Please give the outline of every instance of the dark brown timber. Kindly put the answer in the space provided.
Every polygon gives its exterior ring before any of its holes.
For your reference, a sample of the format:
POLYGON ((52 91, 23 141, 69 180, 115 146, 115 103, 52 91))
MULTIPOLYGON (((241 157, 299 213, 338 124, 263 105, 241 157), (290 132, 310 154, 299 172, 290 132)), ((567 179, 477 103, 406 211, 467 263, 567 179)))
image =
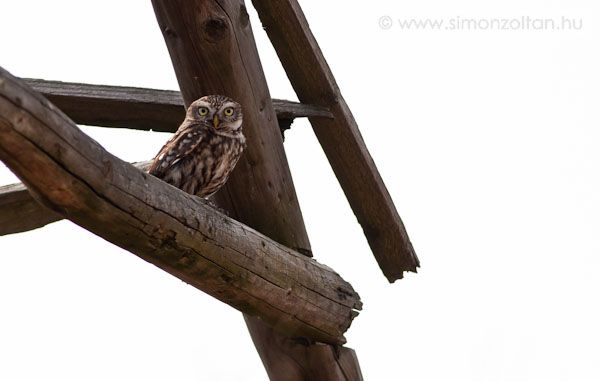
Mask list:
POLYGON ((0 158, 24 183, 39 202, 76 223, 245 313, 259 318, 265 323, 286 335, 339 344, 345 341, 342 336, 361 307, 361 302, 351 286, 329 268, 272 240, 252 229, 218 212, 198 198, 187 194, 113 156, 85 134, 57 108, 22 82, 0 68, 0 158))
POLYGON ((343 98, 332 73, 310 29, 302 10, 296 0, 252 0, 264 27, 280 59, 300 102, 318 105, 328 108, 334 114, 334 119, 310 118, 314 131, 363 230, 381 269, 390 282, 402 278, 404 270, 416 272, 419 262, 404 226, 374 162, 367 149, 351 111, 343 98))
POLYGON ((284 245, 305 252, 311 251, 284 150, 275 112, 270 97, 243 1, 186 0, 152 0, 156 15, 172 60, 183 99, 186 106, 201 96, 207 94, 221 94, 231 97, 242 105, 244 112, 244 134, 247 139, 248 147, 225 186, 217 195, 217 199, 232 216, 284 245))
POLYGON ((321 344, 306 345, 302 340, 295 340, 271 330, 255 318, 245 315, 245 318, 258 351, 265 366, 270 369, 269 373, 271 380, 316 380, 331 381, 340 380, 357 381, 363 379, 356 354, 353 349, 340 346, 321 344))
MULTIPOLYGON (((180 92, 142 88, 85 84, 35 79, 24 79, 32 88, 42 94, 78 124, 111 127, 122 127, 134 129, 167 132, 175 132, 185 116, 185 108, 180 92)), ((319 117, 332 118, 331 113, 321 107, 283 100, 273 100, 273 105, 278 118, 281 131, 287 129, 295 117, 319 117)))
MULTIPOLYGON (((183 98, 186 106, 203 94, 224 94, 238 101, 244 109, 244 132, 248 140, 248 147, 225 187, 217 195, 217 201, 238 219, 284 245, 309 254, 310 246, 289 170, 275 113, 257 51, 247 11, 243 0, 153 0, 154 10, 172 60, 183 98)), ((275 347, 263 344, 276 339, 277 335, 268 329, 258 330, 254 324, 248 324, 249 329, 271 380, 301 380, 301 378, 291 378, 286 371, 292 368, 304 368, 303 361, 290 346, 275 347), (277 355, 280 361, 270 361, 277 355)), ((338 366, 324 359, 322 363, 333 368, 338 366)), ((322 369, 323 379, 330 373, 322 369)))

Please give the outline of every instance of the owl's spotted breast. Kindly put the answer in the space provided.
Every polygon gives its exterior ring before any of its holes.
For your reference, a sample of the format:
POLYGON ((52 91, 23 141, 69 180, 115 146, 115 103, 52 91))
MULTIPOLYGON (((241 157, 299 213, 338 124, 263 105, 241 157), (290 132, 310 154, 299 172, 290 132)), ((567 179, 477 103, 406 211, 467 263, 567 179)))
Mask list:
POLYGON ((239 159, 245 147, 245 139, 225 137, 220 135, 210 135, 205 142, 197 145, 192 152, 174 166, 163 179, 167 182, 191 194, 206 198, 213 194, 224 185, 239 159))

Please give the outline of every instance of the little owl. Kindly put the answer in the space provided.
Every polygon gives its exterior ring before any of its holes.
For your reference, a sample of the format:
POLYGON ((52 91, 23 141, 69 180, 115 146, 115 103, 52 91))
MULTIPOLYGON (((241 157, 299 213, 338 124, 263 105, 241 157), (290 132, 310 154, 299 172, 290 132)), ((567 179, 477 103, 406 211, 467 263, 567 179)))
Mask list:
POLYGON ((149 173, 190 194, 205 198, 214 194, 220 187, 224 185, 246 146, 246 140, 242 133, 242 125, 243 115, 241 105, 226 96, 216 95, 210 95, 201 98, 192 103, 187 111, 185 119, 174 135, 164 146, 156 156, 149 168, 149 173))

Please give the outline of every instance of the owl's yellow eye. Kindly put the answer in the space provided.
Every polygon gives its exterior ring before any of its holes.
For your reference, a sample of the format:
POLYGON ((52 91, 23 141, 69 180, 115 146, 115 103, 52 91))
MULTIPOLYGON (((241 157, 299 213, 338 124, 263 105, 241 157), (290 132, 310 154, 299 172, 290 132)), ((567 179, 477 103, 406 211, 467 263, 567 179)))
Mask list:
POLYGON ((199 107, 198 112, 198 113, 200 116, 204 116, 208 114, 208 109, 205 107, 199 107))
POLYGON ((224 115, 228 116, 232 116, 234 112, 234 111, 232 107, 228 107, 224 109, 224 115))

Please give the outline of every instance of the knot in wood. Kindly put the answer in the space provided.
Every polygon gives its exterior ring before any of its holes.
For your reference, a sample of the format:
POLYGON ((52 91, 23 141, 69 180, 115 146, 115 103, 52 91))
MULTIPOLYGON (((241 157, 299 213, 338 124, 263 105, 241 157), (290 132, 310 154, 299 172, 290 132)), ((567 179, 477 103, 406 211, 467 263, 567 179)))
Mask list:
POLYGON ((177 36, 176 32, 168 26, 164 28, 163 32, 166 38, 167 37, 172 38, 176 38, 177 36))
POLYGON ((241 27, 245 28, 246 27, 249 25, 249 20, 250 22, 249 16, 247 12, 247 10, 244 4, 243 3, 240 7, 239 16, 239 20, 241 27))
POLYGON ((214 42, 217 42, 223 39, 227 34, 228 25, 225 20, 221 18, 211 18, 204 22, 203 27, 207 40, 214 42))
POLYGON ((332 106, 337 105, 339 102, 339 94, 335 92, 327 90, 327 91, 322 92, 320 95, 321 102, 319 103, 329 106, 330 109, 331 107, 332 106))
POLYGON ((103 162, 102 173, 105 178, 109 176, 110 173, 111 175, 112 169, 112 165, 110 161, 103 162))

